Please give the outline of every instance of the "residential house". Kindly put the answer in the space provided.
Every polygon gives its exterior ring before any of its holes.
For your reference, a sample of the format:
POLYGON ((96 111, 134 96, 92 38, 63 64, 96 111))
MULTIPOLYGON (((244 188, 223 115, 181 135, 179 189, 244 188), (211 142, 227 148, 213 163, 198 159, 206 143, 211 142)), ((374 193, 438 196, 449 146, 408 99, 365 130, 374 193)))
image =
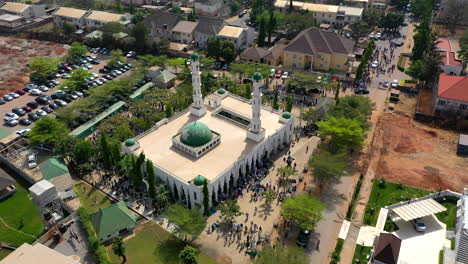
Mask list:
POLYGON ((315 28, 309 28, 299 33, 283 50, 283 67, 288 68, 309 70, 307 69, 326 70, 334 69, 340 71, 348 71, 350 67, 349 64, 351 58, 353 58, 352 53, 355 42, 334 32, 323 31, 315 28))
POLYGON ((261 63, 271 65, 278 65, 282 63, 282 56, 284 47, 287 45, 283 43, 278 43, 270 48, 250 47, 244 50, 240 55, 240 60, 251 63, 261 63))
POLYGON ((373 256, 371 262, 373 264, 395 264, 399 263, 398 261, 401 245, 402 240, 393 234, 389 233, 380 233, 378 240, 374 248, 373 256))
POLYGON ((186 44, 190 44, 193 40, 194 42, 194 30, 196 27, 198 23, 197 22, 185 21, 181 21, 173 28, 172 33, 172 40, 176 42, 186 44))
POLYGON ((218 36, 223 40, 228 40, 234 42, 236 49, 238 49, 239 50, 248 46, 252 43, 248 35, 248 30, 247 28, 234 26, 226 25, 221 30, 217 35, 218 36))
POLYGON ((446 38, 439 37, 437 40, 437 49, 440 53, 442 60, 443 65, 441 67, 444 72, 449 75, 461 75, 463 68, 463 64, 461 60, 457 58, 457 54, 458 50, 454 48, 450 40, 446 38))
POLYGON ((7 14, 19 16, 24 18, 25 19, 33 19, 44 16, 46 15, 45 6, 46 5, 30 5, 21 3, 11 2, 5 2, 0 8, 0 15, 5 14, 7 14))
POLYGON ((212 37, 217 35, 226 24, 223 19, 209 17, 199 16, 197 20, 198 23, 194 31, 194 38, 196 46, 202 49, 207 49, 207 43, 208 39, 212 37))
POLYGON ((159 41, 162 39, 170 39, 172 34, 172 30, 176 25, 178 21, 178 16, 175 14, 158 10, 151 15, 146 17, 143 22, 149 30, 149 35, 153 41, 159 41))
POLYGON ((136 223, 137 217, 134 213, 129 210, 127 206, 124 201, 120 201, 107 207, 99 209, 98 211, 91 215, 90 219, 96 233, 101 243, 105 242, 115 237, 133 230, 136 223))
POLYGON ((89 11, 79 9, 64 7, 60 7, 52 14, 55 26, 57 27, 61 27, 66 23, 72 25, 77 29, 84 27, 86 24, 85 17, 87 16, 88 12, 89 11))
POLYGON ((112 13, 103 11, 91 11, 89 15, 85 17, 86 25, 89 27, 94 28, 98 28, 108 23, 109 22, 120 22, 125 25, 125 22, 130 22, 126 20, 125 15, 112 13))
MULTIPOLYGON (((293 1, 293 5, 294 9, 299 10, 306 10, 310 12, 312 16, 316 23, 321 24, 328 24, 333 25, 338 27, 342 27, 357 21, 361 20, 364 8, 344 6, 320 4, 303 2, 293 1)), ((289 10, 290 1, 286 0, 277 0, 275 3, 275 8, 279 11, 285 13, 289 10)))
POLYGON ((434 101, 434 114, 437 115, 451 117, 464 117, 468 116, 468 76, 458 76, 448 75, 445 73, 440 73, 439 78, 438 85, 436 89, 436 95, 434 101))
POLYGON ((16 189, 14 185, 16 182, 11 176, 7 174, 4 170, 0 169, 0 200, 4 199, 9 196, 16 192, 16 189))
POLYGON ((174 86, 176 78, 176 75, 167 70, 162 70, 158 76, 154 79, 154 83, 155 82, 157 87, 166 89, 174 86))
POLYGON ((0 16, 0 27, 4 28, 13 29, 21 26, 26 23, 26 22, 25 18, 17 15, 7 14, 3 14, 1 15, 0 16))
POLYGON ((195 14, 205 16, 220 16, 222 8, 223 8, 224 2, 223 0, 197 0, 194 2, 194 6, 195 14))
POLYGON ((81 263, 78 256, 73 255, 71 256, 66 256, 40 243, 32 245, 25 243, 19 247, 4 258, 0 262, 2 264, 15 264, 36 263, 59 264, 79 264, 81 263))

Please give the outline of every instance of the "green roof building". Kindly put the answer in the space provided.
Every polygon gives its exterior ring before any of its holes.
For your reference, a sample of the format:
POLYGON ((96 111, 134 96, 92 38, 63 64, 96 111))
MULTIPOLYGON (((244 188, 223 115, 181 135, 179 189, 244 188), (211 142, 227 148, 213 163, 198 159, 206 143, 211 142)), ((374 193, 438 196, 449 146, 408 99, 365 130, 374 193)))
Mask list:
POLYGON ((137 221, 137 215, 130 211, 127 206, 122 200, 108 207, 99 210, 91 215, 90 219, 96 233, 101 243, 111 239, 117 236, 122 233, 129 231, 133 229, 137 221))
POLYGON ((191 122, 184 127, 181 134, 181 141, 185 144, 194 147, 196 147, 204 145, 211 141, 212 137, 212 132, 204 123, 198 122, 191 122))
POLYGON ((62 158, 50 158, 45 161, 39 164, 39 167, 42 175, 44 179, 49 180, 56 177, 64 175, 69 173, 67 166, 62 158))

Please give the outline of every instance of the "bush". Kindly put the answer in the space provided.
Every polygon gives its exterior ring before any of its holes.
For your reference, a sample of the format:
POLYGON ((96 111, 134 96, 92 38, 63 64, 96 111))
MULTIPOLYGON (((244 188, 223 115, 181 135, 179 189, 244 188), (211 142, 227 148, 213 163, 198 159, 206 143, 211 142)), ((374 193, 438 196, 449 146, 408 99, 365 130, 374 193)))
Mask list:
POLYGON ((344 242, 344 240, 339 238, 338 240, 337 238, 337 243, 334 251, 331 256, 331 259, 330 264, 338 264, 340 260, 340 257, 344 242))
POLYGON ((383 177, 381 180, 380 178, 379 187, 381 189, 385 189, 386 187, 386 181, 383 177))
POLYGON ((90 215, 89 211, 86 207, 82 207, 78 209, 78 213, 81 221, 87 234, 88 238, 88 250, 93 254, 94 254, 99 264, 111 264, 111 260, 107 253, 107 251, 105 247, 101 245, 90 220, 90 215))
POLYGON ((456 239, 457 238, 453 237, 451 239, 451 249, 454 250, 455 248, 456 243, 456 239))
POLYGON ((439 255, 439 264, 444 264, 444 250, 440 250, 439 255))

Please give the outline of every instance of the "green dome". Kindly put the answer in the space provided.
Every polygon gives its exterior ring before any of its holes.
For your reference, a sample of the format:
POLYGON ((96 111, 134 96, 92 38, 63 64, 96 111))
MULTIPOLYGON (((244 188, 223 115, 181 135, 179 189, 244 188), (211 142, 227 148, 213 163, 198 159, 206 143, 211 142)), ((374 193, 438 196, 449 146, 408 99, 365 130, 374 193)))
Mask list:
POLYGON ((194 147, 198 147, 207 144, 212 138, 212 133, 210 129, 204 124, 200 122, 191 122, 184 127, 181 134, 181 141, 185 144, 194 147))
POLYGON ((194 180, 194 184, 197 186, 201 186, 206 182, 206 178, 200 175, 199 175, 197 176, 196 176, 194 180))
POLYGON ((257 72, 256 71, 253 75, 253 79, 256 81, 261 81, 259 80, 263 79, 263 77, 261 73, 257 72))
POLYGON ((286 119, 290 119, 292 116, 290 112, 283 112, 282 115, 282 117, 286 119))
POLYGON ((191 57, 189 57, 193 60, 199 60, 199 54, 197 53, 192 53, 191 57))
POLYGON ((222 95, 223 94, 227 93, 226 92, 226 90, 222 88, 221 88, 217 90, 217 93, 222 95))
POLYGON ((125 141, 125 145, 129 147, 134 145, 136 144, 136 140, 134 138, 130 138, 125 141))

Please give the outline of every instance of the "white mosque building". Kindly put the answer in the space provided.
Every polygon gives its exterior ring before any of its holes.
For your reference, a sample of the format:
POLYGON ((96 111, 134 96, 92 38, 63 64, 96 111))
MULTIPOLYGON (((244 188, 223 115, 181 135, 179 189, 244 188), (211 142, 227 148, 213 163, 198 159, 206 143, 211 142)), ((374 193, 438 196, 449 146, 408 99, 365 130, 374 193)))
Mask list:
POLYGON ((187 203, 191 207, 203 204, 203 186, 206 181, 210 195, 210 204, 221 199, 222 194, 226 194, 238 184, 240 178, 245 179, 252 168, 261 165, 271 154, 288 145, 293 138, 294 120, 293 116, 287 112, 282 113, 262 105, 262 95, 260 89, 263 82, 263 76, 258 72, 253 75, 253 86, 252 99, 248 100, 231 94, 223 88, 203 99, 201 89, 201 76, 198 53, 191 54, 192 68, 193 102, 190 108, 177 114, 169 119, 163 119, 150 129, 134 139, 130 139, 125 142, 124 152, 138 155, 142 152, 153 162, 156 174, 171 190, 175 198, 187 203))

